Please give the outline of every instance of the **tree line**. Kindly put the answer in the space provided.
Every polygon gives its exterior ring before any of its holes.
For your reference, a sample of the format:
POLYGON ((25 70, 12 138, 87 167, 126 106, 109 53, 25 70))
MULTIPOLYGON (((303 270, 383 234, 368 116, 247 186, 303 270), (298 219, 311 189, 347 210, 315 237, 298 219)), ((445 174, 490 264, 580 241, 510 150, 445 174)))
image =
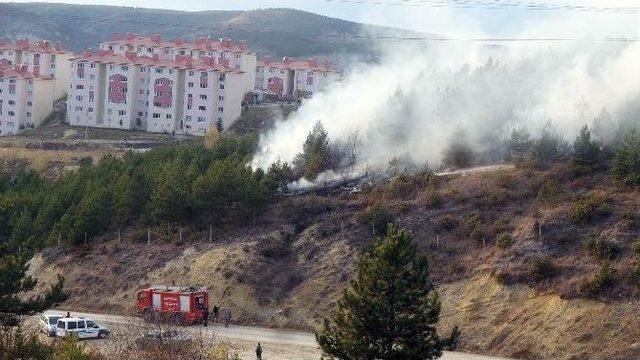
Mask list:
POLYGON ((0 255, 16 253, 20 250, 37 249, 61 243, 73 246, 93 239, 108 231, 138 225, 150 226, 159 223, 177 223, 204 220, 213 222, 231 215, 238 219, 253 216, 264 208, 271 195, 287 183, 281 178, 288 175, 286 164, 275 164, 266 171, 252 169, 247 165, 256 148, 257 140, 254 136, 242 137, 227 136, 219 139, 213 147, 206 148, 198 144, 161 147, 144 153, 129 152, 121 158, 106 156, 95 164, 84 163, 78 171, 66 173, 59 180, 47 180, 22 161, 0 162, 0 255))

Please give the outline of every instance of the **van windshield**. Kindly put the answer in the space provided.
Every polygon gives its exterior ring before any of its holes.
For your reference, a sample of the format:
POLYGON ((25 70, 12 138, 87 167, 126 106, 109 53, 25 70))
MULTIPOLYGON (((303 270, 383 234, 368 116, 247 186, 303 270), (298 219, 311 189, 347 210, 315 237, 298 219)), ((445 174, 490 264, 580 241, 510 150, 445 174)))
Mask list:
POLYGON ((52 316, 50 317, 49 318, 49 324, 57 324, 58 320, 62 317, 58 316, 52 316))

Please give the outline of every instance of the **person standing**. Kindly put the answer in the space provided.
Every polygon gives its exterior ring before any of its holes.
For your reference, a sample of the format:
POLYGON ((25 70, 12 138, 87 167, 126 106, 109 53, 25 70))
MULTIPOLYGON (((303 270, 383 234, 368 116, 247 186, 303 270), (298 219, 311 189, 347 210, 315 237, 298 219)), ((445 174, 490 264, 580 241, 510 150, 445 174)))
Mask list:
POLYGON ((225 309, 224 319, 225 323, 225 327, 229 327, 229 325, 231 322, 232 316, 230 307, 225 309))
POLYGON ((206 327, 208 326, 209 315, 209 311, 208 306, 206 307, 204 307, 203 314, 203 326, 206 327))
POLYGON ((255 351, 256 351, 256 356, 257 360, 262 360, 262 348, 260 343, 258 343, 258 344, 255 351))
POLYGON ((217 304, 213 307, 213 321, 216 322, 218 321, 219 312, 219 308, 217 304))

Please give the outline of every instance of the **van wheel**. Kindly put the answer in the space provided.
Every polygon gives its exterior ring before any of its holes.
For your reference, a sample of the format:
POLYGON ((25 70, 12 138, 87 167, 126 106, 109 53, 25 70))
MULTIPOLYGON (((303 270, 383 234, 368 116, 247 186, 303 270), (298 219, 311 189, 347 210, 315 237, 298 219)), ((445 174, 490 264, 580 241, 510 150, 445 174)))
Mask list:
POLYGON ((103 339, 106 338, 106 335, 104 331, 99 331, 98 336, 99 339, 103 339))

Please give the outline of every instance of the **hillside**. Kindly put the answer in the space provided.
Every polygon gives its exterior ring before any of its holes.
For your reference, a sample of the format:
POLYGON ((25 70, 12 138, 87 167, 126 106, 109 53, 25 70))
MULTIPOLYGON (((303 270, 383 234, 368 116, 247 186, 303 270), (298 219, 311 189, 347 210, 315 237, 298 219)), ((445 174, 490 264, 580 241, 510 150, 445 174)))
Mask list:
POLYGON ((237 40, 247 40, 251 48, 261 55, 304 57, 311 56, 322 56, 355 55, 367 57, 375 56, 375 49, 369 39, 347 36, 366 33, 410 34, 406 31, 356 23, 291 9, 268 9, 249 11, 211 11, 191 12, 102 6, 38 3, 22 4, 0 3, 0 37, 14 38, 45 38, 55 41, 60 41, 74 51, 95 47, 98 42, 110 38, 114 32, 125 33, 153 34, 158 33, 167 38, 194 38, 198 36, 227 37, 237 40))
POLYGON ((39 275, 42 287, 63 272, 72 298, 63 306, 100 312, 129 313, 135 301, 135 288, 161 283, 200 284, 210 287, 214 301, 232 305, 239 321, 249 324, 313 329, 333 305, 334 300, 350 278, 357 259, 389 219, 410 230, 421 249, 428 254, 443 300, 442 327, 460 326, 463 332, 460 346, 465 350, 530 359, 628 359, 640 356, 638 307, 639 285, 636 275, 639 228, 638 190, 616 185, 606 171, 576 178, 564 164, 544 168, 525 168, 483 173, 434 177, 426 173, 410 176, 400 175, 383 184, 362 187, 360 192, 348 191, 279 198, 252 222, 235 223, 232 218, 220 220, 214 227, 212 243, 208 241, 209 229, 206 223, 152 227, 152 244, 146 244, 146 229, 133 227, 123 231, 120 242, 114 232, 89 245, 73 249, 51 248, 34 257, 32 272, 39 275))

